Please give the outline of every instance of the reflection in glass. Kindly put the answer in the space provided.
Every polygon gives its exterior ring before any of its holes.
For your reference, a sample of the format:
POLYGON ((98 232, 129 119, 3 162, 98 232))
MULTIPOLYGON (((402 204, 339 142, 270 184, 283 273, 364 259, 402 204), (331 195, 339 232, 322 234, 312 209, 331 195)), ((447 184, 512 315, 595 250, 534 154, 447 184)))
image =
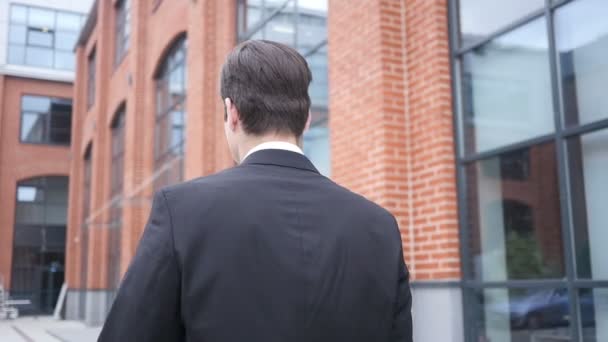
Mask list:
POLYGON ((276 15, 265 24, 263 29, 264 31, 264 39, 279 42, 287 45, 294 46, 295 42, 296 25, 295 21, 294 4, 290 3, 276 15))
POLYGON ((9 31, 9 43, 22 45, 25 44, 26 40, 26 27, 22 25, 11 25, 9 31))
POLYGON ((11 286, 11 297, 15 299, 28 299, 31 304, 20 307, 21 313, 26 314, 52 313, 58 297, 64 278, 64 262, 66 234, 68 183, 68 177, 42 177, 22 181, 17 184, 16 211, 14 231, 11 286))
POLYGON ((69 145, 71 133, 71 117, 72 105, 71 100, 38 96, 24 95, 21 101, 21 141, 31 143, 42 143, 60 145, 69 145))
POLYGON ((545 18, 541 18, 502 36, 468 53, 463 56, 463 102, 465 126, 464 131, 467 153, 482 152, 553 132, 554 126, 548 49, 545 18))
POLYGON ((606 247, 606 241, 608 241, 608 211, 606 205, 608 201, 608 131, 607 129, 570 139, 567 143, 572 202, 572 213, 574 228, 574 237, 575 253, 577 264, 577 275, 581 278, 608 280, 608 251, 606 247))
POLYGON ((608 35, 608 22, 605 18, 605 13, 608 13, 608 2, 604 0, 582 0, 573 2, 561 7, 556 11, 555 18, 556 43, 558 51, 559 65, 565 120, 566 125, 584 124, 598 120, 608 118, 608 98, 605 91, 608 86, 608 35))
POLYGON ((11 8, 10 21, 11 23, 15 23, 26 24, 27 22, 27 7, 20 5, 12 5, 11 8))
POLYGON ((580 305, 579 310, 579 314, 581 318, 583 337, 583 342, 595 342, 608 341, 608 288, 585 288, 579 290, 579 301, 580 305))
POLYGON ((564 288, 526 288, 520 289, 492 288, 482 290, 478 292, 473 292, 473 296, 476 300, 472 303, 475 325, 475 341, 492 342, 526 342, 549 341, 571 341, 570 328, 570 309, 568 291, 564 288))
POLYGON ((473 258, 472 267, 475 279, 486 281, 499 281, 523 279, 559 278, 564 276, 564 259, 556 160, 554 144, 550 143, 504 154, 467 165, 466 173, 468 181, 467 194, 468 219, 471 227, 470 248, 473 258))
POLYGON ((463 45, 482 39, 492 33, 520 19, 536 10, 543 8, 544 0, 509 1, 499 0, 459 0, 460 37, 463 45))

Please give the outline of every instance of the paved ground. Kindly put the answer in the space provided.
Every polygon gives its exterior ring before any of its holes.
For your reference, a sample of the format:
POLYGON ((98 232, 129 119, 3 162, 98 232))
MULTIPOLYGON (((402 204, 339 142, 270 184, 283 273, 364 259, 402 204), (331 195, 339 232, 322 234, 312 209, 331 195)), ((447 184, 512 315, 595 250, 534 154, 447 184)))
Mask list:
POLYGON ((73 321, 62 321, 53 319, 52 317, 43 316, 41 317, 25 317, 14 320, 0 320, 0 341, 5 342, 95 342, 100 332, 100 328, 96 328, 88 327, 81 322, 73 321))

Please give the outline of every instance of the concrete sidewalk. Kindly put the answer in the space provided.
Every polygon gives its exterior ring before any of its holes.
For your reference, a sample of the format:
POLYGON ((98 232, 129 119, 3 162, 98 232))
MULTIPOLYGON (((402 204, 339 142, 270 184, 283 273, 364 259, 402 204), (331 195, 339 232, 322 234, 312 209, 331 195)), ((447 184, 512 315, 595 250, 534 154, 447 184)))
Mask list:
POLYGON ((5 342, 95 342, 100 332, 100 327, 95 328, 86 326, 84 323, 76 321, 60 321, 48 316, 43 316, 39 317, 26 317, 15 320, 4 320, 0 321, 0 341, 5 342))

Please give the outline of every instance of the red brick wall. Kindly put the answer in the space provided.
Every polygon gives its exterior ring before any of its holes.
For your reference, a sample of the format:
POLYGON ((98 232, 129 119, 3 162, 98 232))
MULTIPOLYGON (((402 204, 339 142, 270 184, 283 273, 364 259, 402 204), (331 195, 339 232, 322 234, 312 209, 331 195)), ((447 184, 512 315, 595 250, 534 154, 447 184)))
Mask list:
POLYGON ((71 98, 72 90, 71 84, 12 77, 0 75, 0 203, 2 207, 0 211, 0 273, 4 276, 5 286, 10 287, 16 192, 16 182, 30 178, 53 175, 65 176, 69 175, 69 147, 29 144, 24 144, 19 142, 21 118, 21 96, 25 94, 71 98))
POLYGON ((165 55, 175 41, 185 34, 187 38, 187 71, 188 75, 185 176, 188 179, 211 173, 231 165, 230 157, 222 136, 223 113, 221 101, 217 95, 220 66, 226 53, 233 47, 235 40, 235 4, 231 1, 162 1, 156 9, 150 1, 131 0, 132 19, 129 49, 122 63, 114 68, 114 6, 109 2, 99 2, 97 23, 89 38, 77 51, 78 68, 74 95, 76 99, 75 112, 78 117, 73 130, 78 142, 71 147, 75 156, 71 168, 73 190, 71 194, 69 234, 71 241, 68 277, 70 288, 86 287, 90 289, 103 288, 107 285, 108 237, 107 224, 109 220, 110 182, 110 124, 114 114, 121 103, 126 102, 126 110, 122 233, 121 240, 121 271, 125 271, 137 245, 150 209, 154 169, 153 151, 156 106, 155 97, 155 75, 165 55), (80 280, 82 207, 82 179, 84 151, 89 142, 93 142, 93 195, 91 211, 95 223, 89 234, 88 280, 80 280), (88 110, 86 104, 87 72, 87 58, 95 45, 97 53, 96 96, 95 105, 88 110))
POLYGON ((330 125, 332 153, 332 175, 335 180, 377 202, 393 212, 398 217, 404 245, 404 254, 415 279, 420 280, 456 279, 460 277, 457 213, 450 81, 447 15, 447 2, 443 0, 411 0, 401 1, 379 0, 361 1, 329 0, 330 125))

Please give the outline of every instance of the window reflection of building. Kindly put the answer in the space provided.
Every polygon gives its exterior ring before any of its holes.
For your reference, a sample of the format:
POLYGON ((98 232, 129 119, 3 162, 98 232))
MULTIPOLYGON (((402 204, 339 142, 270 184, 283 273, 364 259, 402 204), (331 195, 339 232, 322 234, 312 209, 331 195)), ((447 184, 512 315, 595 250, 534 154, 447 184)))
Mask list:
POLYGON ((10 292, 13 299, 26 299, 31 301, 31 305, 20 308, 23 313, 48 314, 52 313, 64 280, 66 226, 67 222, 68 177, 53 176, 36 178, 22 181, 17 184, 15 227, 11 284, 10 292))
POLYGON ((466 213, 460 221, 466 243, 463 263, 466 267, 466 295, 473 302, 465 306, 465 317, 472 317, 467 336, 473 340, 510 342, 549 338, 580 341, 579 336, 585 336, 584 341, 608 340, 608 289, 604 283, 608 278, 608 255, 601 242, 608 239, 605 227, 608 184, 606 173, 608 169, 608 103, 602 89, 607 87, 608 64, 605 57, 608 46, 608 25, 600 14, 608 10, 608 3, 600 0, 505 2, 499 1, 460 0, 457 9, 459 38, 452 42, 456 45, 455 72, 460 83, 456 95, 460 98, 461 142, 463 149, 459 153, 459 165, 466 181, 461 192, 466 213))
POLYGON ((310 128, 303 136, 303 150, 323 175, 329 175, 331 170, 330 159, 328 96, 327 45, 327 1, 285 0, 238 0, 238 16, 237 20, 239 40, 256 39, 263 39, 275 41, 294 47, 306 58, 313 75, 313 80, 309 89, 312 104, 311 109, 312 119, 310 128))

